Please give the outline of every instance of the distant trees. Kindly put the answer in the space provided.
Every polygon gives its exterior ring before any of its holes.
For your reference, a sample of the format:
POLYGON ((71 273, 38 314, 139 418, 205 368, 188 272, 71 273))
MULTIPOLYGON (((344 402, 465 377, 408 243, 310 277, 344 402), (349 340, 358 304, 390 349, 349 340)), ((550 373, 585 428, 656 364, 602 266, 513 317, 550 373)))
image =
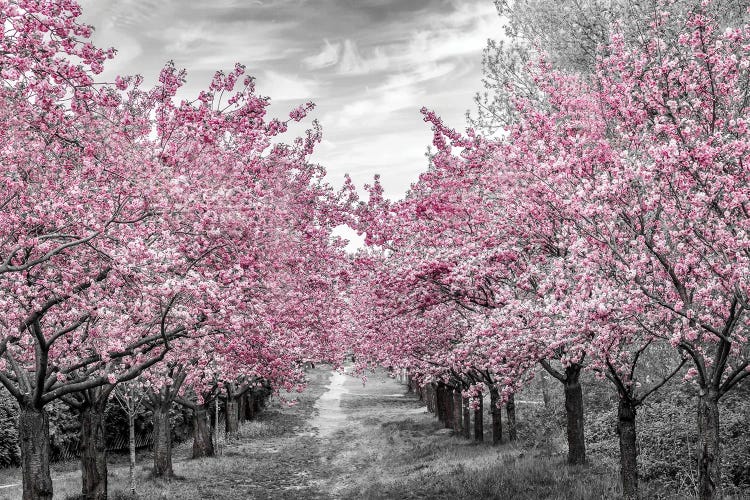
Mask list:
MULTIPOLYGON (((750 190, 745 169, 750 142, 746 126, 750 31, 733 23, 726 3, 706 2, 694 9, 675 1, 650 11, 638 3, 640 24, 624 22, 607 29, 593 56, 564 52, 536 56, 531 48, 519 79, 505 79, 493 108, 504 127, 500 138, 487 139, 471 129, 462 135, 444 125, 433 112, 424 112, 435 133, 431 165, 402 201, 384 201, 376 184, 370 190, 370 201, 360 206, 360 227, 370 244, 383 252, 379 283, 389 283, 394 297, 376 290, 376 311, 370 324, 372 338, 401 336, 412 347, 393 353, 390 363, 420 372, 440 371, 468 372, 479 366, 497 375, 496 383, 507 398, 539 362, 572 390, 566 401, 571 464, 585 460, 580 388, 575 386, 581 370, 592 369, 611 381, 619 398, 618 425, 621 440, 623 493, 630 499, 638 496, 634 413, 646 397, 686 366, 698 389, 699 493, 702 498, 721 498, 721 456, 719 438, 719 399, 750 375, 747 308, 748 294, 747 202, 750 190), (641 386, 639 360, 648 349, 658 349, 665 366, 650 384, 641 386), (421 322, 438 314, 442 318, 426 327, 421 322)), ((571 22, 587 19, 563 10, 560 17, 571 22)), ((514 20, 521 34, 528 18, 514 20)), ((567 9, 565 1, 547 9, 567 9)), ((580 28, 597 33, 597 25, 580 28)), ((369 344, 373 356, 379 342, 369 344)))

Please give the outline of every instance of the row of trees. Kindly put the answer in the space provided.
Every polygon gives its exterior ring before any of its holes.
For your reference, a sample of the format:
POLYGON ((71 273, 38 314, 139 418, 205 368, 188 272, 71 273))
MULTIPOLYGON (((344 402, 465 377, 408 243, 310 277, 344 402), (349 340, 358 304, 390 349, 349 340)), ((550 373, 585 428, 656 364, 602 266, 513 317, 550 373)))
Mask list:
POLYGON ((617 396, 623 496, 638 497, 636 412, 646 399, 678 373, 697 389, 698 491, 701 498, 721 498, 720 399, 750 375, 748 328, 750 258, 748 92, 750 85, 750 27, 733 24, 723 2, 658 2, 628 3, 643 7, 636 22, 608 25, 588 60, 538 53, 526 63, 511 66, 494 57, 497 95, 480 96, 482 115, 501 131, 485 136, 470 128, 464 135, 449 128, 431 110, 422 112, 435 131, 430 166, 401 201, 385 200, 378 182, 369 187, 369 202, 358 204, 358 227, 370 248, 358 254, 352 302, 358 336, 352 339, 358 360, 408 369, 420 385, 458 382, 476 404, 488 386, 507 402, 530 379, 539 364, 562 385, 565 394, 570 464, 586 462, 581 372, 589 369, 610 382, 617 396))
POLYGON ((349 278, 342 242, 331 237, 331 230, 343 221, 338 195, 323 181, 323 169, 306 161, 320 137, 318 125, 288 144, 280 142, 290 120, 302 121, 312 104, 293 109, 287 121, 266 118, 267 99, 255 94, 253 83, 239 64, 229 73, 218 72, 209 86, 192 100, 178 99, 186 74, 167 63, 155 88, 145 89, 141 77, 117 77, 113 83, 97 83, 96 77, 115 50, 97 48, 88 40, 93 28, 79 22, 80 8, 74 0, 1 0, 0 19, 4 28, 0 41, 0 283, 0 382, 18 402, 24 499, 52 498, 47 404, 60 399, 79 412, 82 428, 83 495, 87 498, 106 498, 106 460, 103 456, 103 408, 118 384, 134 380, 148 393, 144 401, 153 410, 155 435, 154 474, 172 475, 168 411, 175 401, 194 406, 201 417, 220 390, 228 396, 229 415, 237 396, 261 383, 288 390, 300 389, 304 381, 301 366, 305 359, 337 359, 342 347, 332 340, 344 301, 339 291, 349 278))

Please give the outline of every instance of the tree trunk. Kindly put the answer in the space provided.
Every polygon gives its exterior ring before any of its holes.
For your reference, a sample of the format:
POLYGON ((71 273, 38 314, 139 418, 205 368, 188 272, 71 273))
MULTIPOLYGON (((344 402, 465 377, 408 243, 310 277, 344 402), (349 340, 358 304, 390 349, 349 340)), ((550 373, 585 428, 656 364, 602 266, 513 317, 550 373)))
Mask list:
POLYGON ((254 391, 249 391, 245 396, 246 401, 245 404, 246 420, 252 420, 256 417, 255 409, 257 404, 255 399, 261 396, 254 391))
POLYGON ((491 412, 492 428, 492 444, 495 445, 502 443, 502 414, 501 409, 498 405, 500 401, 500 395, 498 390, 493 385, 490 389, 491 412))
POLYGON ((82 477, 82 498, 86 500, 107 500, 107 453, 105 437, 104 414, 103 405, 94 404, 85 406, 81 411, 79 417, 81 426, 80 433, 80 457, 82 477))
POLYGON ((516 441, 517 437, 516 422, 516 412, 514 396, 515 395, 511 394, 508 399, 506 403, 506 412, 508 423, 508 437, 509 441, 516 441))
POLYGON ((540 370, 541 385, 542 395, 545 409, 550 409, 551 396, 550 395, 548 381, 548 375, 544 369, 540 370))
POLYGON ((703 500, 722 498, 721 469, 720 441, 719 436, 719 408, 718 404, 719 392, 714 388, 702 388, 699 396, 698 419, 699 443, 699 461, 698 465, 699 477, 699 484, 698 489, 699 497, 703 500))
POLYGON ((443 385, 441 388, 443 394, 442 398, 443 402, 443 409, 445 418, 444 423, 445 428, 453 429, 454 416, 453 413, 453 404, 451 391, 448 386, 443 385))
POLYGON ((468 440, 471 438, 470 412, 469 400, 468 398, 462 398, 463 418, 463 428, 464 438, 468 440))
POLYGON ((586 463, 584 429, 584 419, 582 390, 579 379, 581 369, 580 365, 572 365, 566 368, 566 375, 564 383, 565 403, 567 422, 568 456, 568 463, 572 465, 586 463))
POLYGON ((215 436, 215 454, 221 456, 221 442, 219 430, 220 415, 219 406, 219 399, 218 394, 214 401, 214 423, 213 432, 215 436))
POLYGON ((453 430, 459 435, 462 431, 462 399, 460 390, 457 388, 452 389, 452 399, 453 405, 452 409, 453 417, 453 430))
POLYGON ((202 405, 196 408, 193 413, 193 439, 192 458, 211 457, 215 456, 214 447, 208 418, 209 407, 202 405))
POLYGON ((129 443, 129 474, 131 495, 135 496, 136 492, 135 467, 136 466, 135 425, 135 407, 128 408, 129 443))
POLYGON ((480 393, 478 400, 478 407, 474 411, 474 439, 477 441, 482 442, 484 433, 483 426, 483 397, 480 393))
POLYGON ((437 386, 434 388, 435 394, 435 402, 436 414, 440 422, 445 422, 446 419, 443 392, 442 386, 437 386))
POLYGON ((153 410, 153 446, 154 466, 153 473, 154 477, 159 477, 172 478, 174 474, 172 466, 172 447, 171 430, 168 405, 163 406, 159 405, 153 410))
POLYGON ((48 415, 44 408, 25 407, 21 406, 18 421, 19 444, 21 449, 23 496, 23 500, 51 500, 53 491, 50 469, 50 444, 48 415))
POLYGON ((238 412, 238 420, 239 424, 245 423, 246 419, 246 407, 247 399, 246 394, 248 393, 244 393, 237 398, 238 412))
POLYGON ((225 421, 226 427, 225 425, 226 434, 228 439, 235 439, 238 435, 238 406, 235 398, 227 398, 226 404, 225 421))
POLYGON ((621 396, 618 405, 618 420, 617 431, 619 436, 620 454, 620 472, 623 491, 623 498, 626 500, 636 500, 638 497, 638 479, 637 456, 636 431, 636 406, 629 400, 621 396))

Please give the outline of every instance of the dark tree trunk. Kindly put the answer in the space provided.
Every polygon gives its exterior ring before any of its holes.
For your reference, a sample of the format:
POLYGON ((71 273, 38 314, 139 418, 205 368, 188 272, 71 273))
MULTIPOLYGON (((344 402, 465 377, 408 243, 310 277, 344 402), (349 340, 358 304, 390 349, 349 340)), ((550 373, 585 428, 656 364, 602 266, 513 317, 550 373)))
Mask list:
POLYGON ((53 492, 52 482, 50 472, 50 449, 49 422, 46 410, 42 408, 26 407, 22 406, 19 413, 18 422, 19 443, 21 451, 23 493, 22 500, 51 500, 53 492))
POLYGON ((698 405, 699 457, 698 469, 699 475, 699 497, 703 500, 722 498, 720 441, 719 434, 719 393, 717 389, 710 387, 701 389, 698 405))
POLYGON ((465 439, 470 439, 471 437, 470 413, 469 398, 462 398, 463 418, 463 433, 465 439))
POLYGON ((237 398, 238 410, 238 419, 240 424, 244 423, 247 419, 246 418, 247 393, 243 393, 242 395, 237 398))
POLYGON ((258 401, 262 398, 262 394, 253 391, 247 394, 246 411, 246 416, 247 420, 253 420, 256 416, 256 407, 259 407, 258 401))
POLYGON ((453 402, 451 390, 448 386, 443 385, 441 388, 443 395, 442 399, 444 408, 444 414, 445 418, 444 423, 445 428, 452 429, 454 428, 453 402))
POLYGON ((623 491, 623 498, 626 500, 636 500, 638 497, 638 479, 637 456, 636 431, 636 407, 633 402, 626 398, 621 396, 618 405, 618 422, 617 429, 619 437, 620 453, 620 472, 623 491))
POLYGON ((452 409, 453 417, 453 430, 459 435, 462 431, 463 426, 462 419, 462 402, 461 391, 457 388, 452 389, 452 399, 453 405, 452 409))
POLYGON ((209 415, 210 407, 207 405, 200 405, 193 411, 193 439, 192 458, 211 457, 215 455, 213 442, 209 422, 209 415))
POLYGON ((498 390, 493 385, 490 389, 492 432, 492 444, 495 445, 502 443, 502 414, 501 409, 498 405, 500 401, 500 395, 498 390))
POLYGON ((226 428, 225 426, 226 434, 228 439, 235 439, 238 435, 238 406, 235 398, 227 398, 225 415, 226 417, 226 428))
POLYGON ((440 422, 445 422, 446 418, 445 411, 444 396, 444 392, 442 386, 434 387, 435 398, 435 402, 436 414, 440 422))
POLYGON ((80 411, 79 418, 81 426, 80 433, 80 457, 82 477, 82 497, 86 500, 107 500, 107 453, 105 437, 104 404, 96 404, 87 405, 80 411))
POLYGON ((474 412, 474 439, 477 441, 483 441, 484 432, 483 423, 483 398, 481 394, 478 399, 478 405, 474 412))
POLYGON ((516 410, 514 396, 515 395, 511 394, 508 399, 506 403, 506 412, 508 423, 508 437, 509 441, 516 441, 517 437, 516 422, 516 410))
POLYGON ((153 450, 154 466, 153 473, 154 477, 159 477, 172 478, 174 474, 172 466, 172 449, 171 428, 169 416, 169 404, 165 405, 158 405, 153 411, 153 450))
POLYGON ((564 381, 565 405, 567 421, 568 459, 568 464, 583 464, 586 462, 584 429, 584 419, 582 389, 579 381, 581 366, 574 364, 565 369, 566 376, 564 381))

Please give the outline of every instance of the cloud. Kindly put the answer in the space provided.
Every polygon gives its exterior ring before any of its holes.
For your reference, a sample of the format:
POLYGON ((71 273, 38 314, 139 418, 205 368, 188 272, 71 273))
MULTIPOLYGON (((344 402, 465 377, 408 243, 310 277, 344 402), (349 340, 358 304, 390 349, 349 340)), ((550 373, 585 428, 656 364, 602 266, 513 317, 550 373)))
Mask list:
POLYGON ((376 72, 386 71, 392 68, 391 63, 393 59, 379 47, 373 47, 367 57, 362 56, 356 43, 350 39, 346 39, 343 46, 343 52, 338 67, 338 74, 347 76, 364 75, 376 72))
POLYGON ((288 75, 269 70, 265 70, 258 78, 256 82, 256 86, 260 94, 269 96, 273 101, 294 100, 309 100, 314 98, 318 92, 318 85, 315 81, 308 79, 304 79, 296 75, 288 75))
POLYGON ((316 70, 325 68, 336 65, 339 61, 339 56, 341 52, 341 43, 336 43, 332 44, 326 39, 323 46, 318 54, 304 58, 302 63, 309 69, 316 70))

